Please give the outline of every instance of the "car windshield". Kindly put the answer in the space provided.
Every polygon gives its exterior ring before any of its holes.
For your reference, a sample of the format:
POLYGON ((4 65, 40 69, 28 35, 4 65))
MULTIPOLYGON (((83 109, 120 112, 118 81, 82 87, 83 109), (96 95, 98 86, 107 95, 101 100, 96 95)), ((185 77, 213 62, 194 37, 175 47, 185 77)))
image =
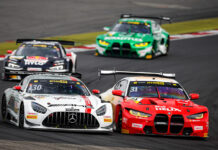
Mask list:
POLYGON ((122 32, 131 33, 129 32, 135 33, 139 33, 150 34, 150 27, 148 25, 142 24, 141 23, 137 24, 125 22, 117 24, 113 27, 112 31, 115 32, 122 32))
POLYGON ((164 98, 183 99, 187 99, 187 97, 183 89, 179 84, 173 83, 148 81, 144 81, 142 82, 130 82, 130 84, 128 92, 128 96, 131 97, 147 97, 164 98))
POLYGON ((56 94, 73 95, 77 95, 88 96, 89 94, 88 90, 87 89, 83 83, 78 81, 64 80, 45 79, 34 79, 29 82, 26 92, 28 93, 39 94, 56 94))
POLYGON ((18 56, 35 56, 52 57, 60 57, 60 50, 57 46, 51 45, 39 44, 35 45, 37 44, 23 44, 23 46, 22 44, 16 52, 15 55, 18 56))

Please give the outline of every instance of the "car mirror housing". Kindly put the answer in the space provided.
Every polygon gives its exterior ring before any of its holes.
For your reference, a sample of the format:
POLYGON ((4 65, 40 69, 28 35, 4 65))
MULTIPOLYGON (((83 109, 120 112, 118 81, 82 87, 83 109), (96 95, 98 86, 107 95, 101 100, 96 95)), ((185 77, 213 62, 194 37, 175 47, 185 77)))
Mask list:
POLYGON ((72 54, 71 53, 67 53, 66 56, 72 56, 72 54))
POLYGON ((194 100, 199 99, 199 94, 194 93, 190 93, 189 95, 191 100, 194 100))
POLYGON ((112 93, 114 95, 123 97, 123 91, 119 90, 113 90, 112 93))
POLYGON ((100 90, 96 89, 93 89, 92 92, 94 94, 100 94, 100 90))
POLYGON ((7 54, 12 54, 13 51, 11 50, 7 50, 7 54))
POLYGON ((110 27, 104 27, 103 30, 105 31, 109 31, 110 29, 110 27))
POLYGON ((19 91, 21 91, 21 86, 14 86, 13 89, 19 91))

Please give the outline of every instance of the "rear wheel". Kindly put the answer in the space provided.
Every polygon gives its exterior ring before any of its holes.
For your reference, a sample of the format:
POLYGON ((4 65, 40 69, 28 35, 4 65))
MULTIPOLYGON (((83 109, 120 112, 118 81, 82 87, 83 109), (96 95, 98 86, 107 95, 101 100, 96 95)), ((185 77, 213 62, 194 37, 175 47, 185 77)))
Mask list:
POLYGON ((166 44, 166 53, 162 55, 164 55, 164 56, 168 55, 170 43, 170 38, 168 37, 166 44))
POLYGON ((19 126, 20 128, 24 128, 24 107, 23 102, 20 107, 19 118, 19 126))
POLYGON ((1 108, 2 120, 5 121, 6 119, 6 108, 7 110, 6 102, 6 98, 4 94, 2 98, 1 108))
POLYGON ((122 110, 120 110, 118 115, 118 119, 116 125, 116 131, 120 133, 121 133, 122 125, 122 110))

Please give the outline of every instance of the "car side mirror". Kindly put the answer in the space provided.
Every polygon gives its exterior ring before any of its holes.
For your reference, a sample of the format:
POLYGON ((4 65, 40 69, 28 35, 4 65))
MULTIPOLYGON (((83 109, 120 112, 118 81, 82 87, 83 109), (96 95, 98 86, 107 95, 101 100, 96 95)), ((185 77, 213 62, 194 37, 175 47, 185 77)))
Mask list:
POLYGON ((12 54, 13 51, 11 50, 7 50, 7 54, 12 54))
POLYGON ((14 86, 13 89, 19 91, 21 91, 21 86, 14 86))
POLYGON ((67 53, 66 56, 72 56, 72 54, 71 53, 67 53))
POLYGON ((104 27, 103 30, 106 31, 110 31, 110 27, 104 27))
POLYGON ((192 94, 189 94, 191 100, 194 100, 199 99, 199 94, 194 93, 190 93, 192 94))
POLYGON ((100 94, 100 90, 96 89, 93 89, 92 92, 94 94, 100 94))
POLYGON ((119 90, 114 90, 113 89, 112 94, 116 96, 120 96, 123 97, 123 91, 119 90))

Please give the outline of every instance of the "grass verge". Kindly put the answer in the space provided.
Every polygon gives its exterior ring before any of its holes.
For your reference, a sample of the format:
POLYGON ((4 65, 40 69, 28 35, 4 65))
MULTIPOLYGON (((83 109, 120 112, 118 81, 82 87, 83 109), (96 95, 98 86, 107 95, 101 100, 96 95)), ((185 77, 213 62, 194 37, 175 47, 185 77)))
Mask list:
MULTIPOLYGON (((169 24, 163 24, 162 27, 168 31, 171 35, 175 34, 179 34, 195 32, 202 31, 217 29, 218 29, 218 18, 211 18, 207 19, 204 19, 188 21, 180 22, 169 24)), ((97 35, 105 33, 104 31, 102 31, 98 32, 85 33, 68 35, 52 37, 45 38, 47 39, 64 40, 74 41, 78 44, 76 45, 82 45, 91 44, 95 43, 95 39, 97 36, 97 35)), ((0 43, 0 54, 5 54, 8 49, 14 50, 15 49, 19 46, 17 45, 16 45, 15 41, 6 41, 8 42, 4 42, 0 43)))

